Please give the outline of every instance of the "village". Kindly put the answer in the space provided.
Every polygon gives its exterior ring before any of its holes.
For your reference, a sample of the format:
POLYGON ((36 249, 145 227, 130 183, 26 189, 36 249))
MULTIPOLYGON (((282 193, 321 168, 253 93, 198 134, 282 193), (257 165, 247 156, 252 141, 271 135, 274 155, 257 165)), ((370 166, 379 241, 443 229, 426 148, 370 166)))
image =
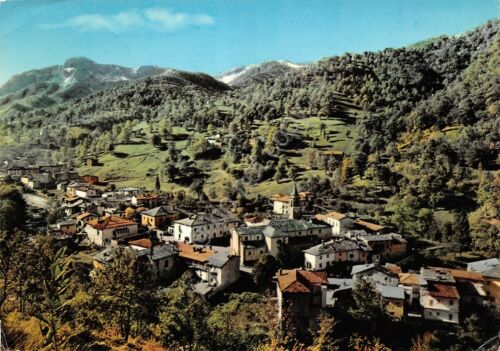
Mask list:
POLYGON ((278 193, 268 199, 267 212, 238 214, 233 205, 213 202, 186 202, 187 196, 184 192, 172 193, 162 192, 159 177, 154 191, 129 187, 120 189, 100 182, 96 176, 79 176, 77 172, 62 165, 29 167, 11 167, 5 170, 4 182, 19 184, 24 187, 30 215, 26 226, 34 232, 43 232, 66 245, 78 245, 80 261, 92 266, 91 270, 98 270, 113 261, 116 247, 125 248, 138 257, 147 258, 154 278, 165 283, 173 281, 187 270, 193 272, 198 281, 191 289, 210 300, 253 277, 269 256, 279 263, 269 280, 275 285, 275 295, 280 319, 292 312, 298 333, 307 334, 324 310, 332 311, 350 301, 357 280, 369 281, 385 304, 386 314, 395 320, 428 320, 434 323, 457 324, 461 322, 462 311, 469 303, 500 302, 500 261, 496 258, 472 262, 461 269, 431 266, 405 268, 405 263, 415 254, 404 233, 395 233, 381 223, 376 223, 351 213, 341 213, 334 211, 315 211, 313 206, 315 194, 301 190, 293 182, 288 194, 278 193), (55 222, 49 224, 40 214, 43 207, 58 206, 52 209, 60 214, 55 222))

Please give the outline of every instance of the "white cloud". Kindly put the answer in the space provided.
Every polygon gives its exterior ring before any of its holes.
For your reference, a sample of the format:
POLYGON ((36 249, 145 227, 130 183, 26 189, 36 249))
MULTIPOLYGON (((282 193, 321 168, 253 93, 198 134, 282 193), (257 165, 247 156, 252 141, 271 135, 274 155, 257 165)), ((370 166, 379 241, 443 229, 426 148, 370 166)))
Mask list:
POLYGON ((45 24, 41 26, 44 29, 73 28, 82 31, 102 31, 121 32, 143 28, 161 31, 171 31, 191 26, 207 26, 215 24, 214 18, 206 14, 191 14, 179 12, 174 12, 167 9, 157 8, 151 8, 143 11, 134 10, 110 15, 92 14, 84 14, 70 18, 60 23, 45 24))
POLYGON ((144 14, 146 19, 161 26, 166 30, 171 30, 187 26, 196 26, 211 25, 215 22, 213 18, 205 14, 189 14, 177 12, 172 12, 165 9, 160 9, 154 8, 146 10, 144 14))

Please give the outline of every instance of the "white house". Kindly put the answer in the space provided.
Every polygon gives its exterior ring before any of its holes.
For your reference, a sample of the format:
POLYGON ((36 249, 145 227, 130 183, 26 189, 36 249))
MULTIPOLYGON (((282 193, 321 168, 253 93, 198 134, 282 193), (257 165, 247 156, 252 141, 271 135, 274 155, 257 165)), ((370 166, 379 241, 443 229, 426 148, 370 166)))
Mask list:
POLYGON ((176 242, 177 247, 179 254, 179 258, 187 264, 201 280, 201 281, 194 286, 195 291, 203 295, 211 296, 218 292, 223 290, 230 285, 239 279, 239 264, 238 257, 231 255, 228 249, 223 247, 204 246, 198 245, 193 245, 181 242, 176 242))
POLYGON ((305 265, 306 269, 317 270, 328 268, 338 262, 363 263, 367 263, 369 259, 369 254, 371 250, 367 245, 353 240, 345 239, 340 239, 321 243, 304 251, 305 265))
POLYGON ((380 284, 390 286, 399 286, 399 274, 394 272, 390 269, 385 266, 382 266, 377 263, 373 263, 369 264, 353 265, 351 273, 352 278, 356 281, 358 279, 363 278, 371 280, 375 284, 380 284))
POLYGON ((332 211, 325 214, 319 214, 314 217, 318 220, 324 222, 328 224, 332 227, 332 235, 339 235, 344 233, 348 230, 352 229, 353 224, 353 220, 344 214, 332 211))
POLYGON ((309 200, 311 199, 312 195, 310 192, 298 192, 295 183, 293 189, 289 196, 288 194, 278 193, 271 196, 271 200, 273 201, 273 213, 287 217, 291 219, 300 217, 302 210, 306 205, 309 200))
POLYGON ((89 241, 99 246, 105 246, 111 243, 111 241, 132 236, 138 233, 138 225, 136 222, 113 216, 106 216, 88 221, 85 227, 85 231, 87 234, 89 241))
POLYGON ((236 227, 239 222, 238 218, 230 214, 224 213, 220 211, 215 211, 209 214, 205 213, 199 213, 187 218, 175 221, 174 222, 174 238, 179 241, 184 241, 190 243, 201 243, 206 242, 211 239, 230 235, 232 229, 236 227))
POLYGON ((423 309, 423 318, 431 320, 436 320, 449 323, 459 323, 459 302, 460 296, 456 287, 456 283, 449 270, 436 268, 422 268, 420 274, 420 303, 423 309))

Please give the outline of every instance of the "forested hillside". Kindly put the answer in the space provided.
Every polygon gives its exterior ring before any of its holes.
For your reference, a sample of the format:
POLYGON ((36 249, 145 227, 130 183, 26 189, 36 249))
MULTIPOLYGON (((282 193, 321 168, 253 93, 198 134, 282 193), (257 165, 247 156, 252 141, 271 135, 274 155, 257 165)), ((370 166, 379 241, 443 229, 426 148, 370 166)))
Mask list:
POLYGON ((82 168, 82 172, 95 172, 102 177, 117 180, 126 172, 118 166, 121 157, 140 155, 153 156, 135 171, 136 182, 147 183, 156 172, 162 175, 162 181, 170 185, 202 190, 211 198, 234 197, 237 190, 252 187, 252 194, 265 193, 287 179, 301 179, 305 185, 326 178, 339 192, 349 193, 349 186, 387 192, 382 197, 389 202, 377 214, 391 217, 399 229, 424 234, 433 239, 444 237, 446 229, 430 229, 434 211, 471 214, 475 219, 471 225, 483 227, 484 221, 497 215, 498 202, 495 193, 479 197, 481 189, 498 187, 498 154, 500 138, 499 97, 499 21, 494 21, 460 36, 440 37, 412 47, 330 57, 298 69, 285 69, 257 79, 245 78, 245 84, 230 87, 207 75, 173 71, 169 73, 120 83, 110 88, 58 103, 43 104, 46 95, 36 95, 41 104, 4 101, 0 113, 2 160, 18 157, 23 162, 63 161, 79 166, 86 155, 96 155, 105 163, 96 169, 82 168), (343 164, 320 164, 319 153, 329 149, 339 149, 349 155, 343 164), (403 228, 410 218, 420 223, 418 228, 403 228), (27 160, 23 151, 29 147, 32 158, 27 160), (474 214, 486 205, 490 210, 474 214), (216 189, 222 183, 226 189, 216 189))

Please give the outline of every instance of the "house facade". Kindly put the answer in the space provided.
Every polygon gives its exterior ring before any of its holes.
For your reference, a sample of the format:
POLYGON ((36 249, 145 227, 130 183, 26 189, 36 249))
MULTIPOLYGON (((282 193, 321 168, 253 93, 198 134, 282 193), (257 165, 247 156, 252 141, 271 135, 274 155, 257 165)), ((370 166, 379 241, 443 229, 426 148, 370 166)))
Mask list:
POLYGON ((143 206, 148 208, 152 208, 160 206, 162 202, 162 198, 159 196, 155 194, 138 194, 131 197, 131 204, 135 206, 143 206))
POLYGON ((295 184, 294 185, 293 190, 289 195, 280 193, 271 196, 271 200, 273 201, 273 212, 278 215, 280 215, 287 218, 294 219, 300 218, 301 215, 308 202, 312 199, 312 194, 308 192, 299 192, 295 184))
POLYGON ((266 225, 235 228, 232 232, 231 239, 231 250, 232 254, 239 256, 241 265, 253 265, 262 255, 269 254, 276 257, 280 244, 285 244, 289 246, 291 250, 299 252, 331 237, 331 230, 330 226, 305 220, 291 219, 273 219, 266 225))
POLYGON ((317 270, 322 270, 334 265, 336 263, 368 263, 371 249, 363 243, 348 239, 338 239, 322 243, 306 250, 304 250, 304 260, 306 269, 317 270))
POLYGON ((236 227, 239 222, 238 218, 230 214, 215 211, 212 213, 199 213, 190 217, 174 221, 174 227, 173 231, 175 240, 191 243, 201 243, 206 242, 211 239, 222 237, 230 235, 232 230, 236 227))
POLYGON ((314 325, 323 305, 323 286, 328 284, 326 272, 316 272, 297 269, 292 270, 279 270, 276 275, 278 307, 278 315, 282 324, 282 328, 286 328, 293 327, 288 324, 293 323, 298 333, 305 336, 314 325), (293 316, 290 320, 287 316, 293 316))
POLYGON ((368 235, 363 235, 359 236, 359 239, 371 248, 375 259, 378 258, 388 259, 400 257, 407 253, 407 241, 399 234, 392 233, 390 234, 368 235))
POLYGON ((120 217, 112 216, 104 216, 91 220, 87 222, 85 228, 89 241, 94 244, 100 246, 106 246, 110 244, 112 240, 117 240, 135 235, 138 233, 138 225, 136 222, 124 219, 120 217))
POLYGON ((460 297, 455 284, 455 280, 451 275, 449 271, 445 269, 434 268, 432 269, 422 268, 420 275, 420 301, 423 311, 423 318, 433 320, 450 323, 459 323, 459 301, 460 297))
POLYGON ((332 211, 325 214, 319 214, 314 217, 318 220, 324 222, 328 224, 332 227, 332 235, 340 235, 344 233, 348 230, 352 229, 353 224, 353 220, 346 215, 335 211, 332 211))
POLYGON ((152 243, 150 239, 139 239, 137 240, 129 241, 128 244, 134 251, 137 256, 142 256, 147 257, 151 265, 154 276, 160 278, 168 275, 174 268, 175 261, 178 256, 178 251, 174 244, 158 243, 152 243))
POLYGON ((165 206, 161 206, 142 212, 141 213, 141 225, 145 227, 152 228, 160 228, 164 227, 168 225, 177 219, 177 213, 165 206))
POLYGON ((209 246, 193 245, 182 242, 176 242, 175 244, 178 250, 180 259, 200 278, 200 282, 194 285, 195 291, 203 295, 211 296, 223 290, 238 280, 240 276, 238 257, 231 255, 226 248, 209 246))

